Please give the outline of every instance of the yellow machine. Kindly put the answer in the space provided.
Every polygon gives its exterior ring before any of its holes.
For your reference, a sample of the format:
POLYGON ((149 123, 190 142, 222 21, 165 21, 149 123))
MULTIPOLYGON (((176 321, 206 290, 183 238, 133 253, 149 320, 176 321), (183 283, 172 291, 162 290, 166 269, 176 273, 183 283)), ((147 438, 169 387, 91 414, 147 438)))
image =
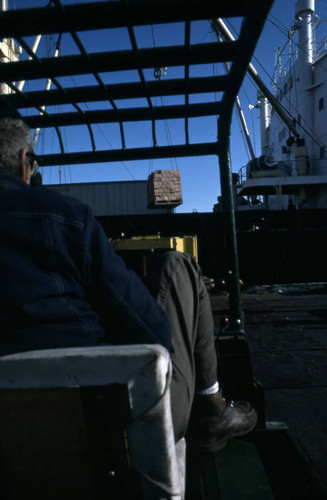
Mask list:
POLYGON ((159 253, 171 250, 188 253, 194 257, 197 262, 198 260, 198 245, 197 236, 188 236, 174 237, 176 236, 162 237, 159 235, 149 235, 145 236, 136 236, 129 239, 122 239, 112 240, 111 242, 114 248, 124 259, 126 264, 143 277, 147 276, 151 266, 152 257, 159 253))
POLYGON ((162 237, 158 235, 150 235, 148 236, 138 236, 127 239, 119 239, 111 241, 116 251, 156 251, 174 250, 187 253, 191 255, 198 261, 198 247, 197 236, 185 236, 177 237, 173 236, 167 237, 162 237))

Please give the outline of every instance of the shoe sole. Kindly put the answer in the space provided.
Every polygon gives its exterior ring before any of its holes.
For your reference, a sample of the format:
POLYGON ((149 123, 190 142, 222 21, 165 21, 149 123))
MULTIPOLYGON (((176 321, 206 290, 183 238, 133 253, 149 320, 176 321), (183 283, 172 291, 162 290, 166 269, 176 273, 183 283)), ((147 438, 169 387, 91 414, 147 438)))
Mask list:
POLYGON ((212 453, 217 452, 221 450, 226 446, 228 441, 233 438, 240 437, 249 434, 255 427, 256 423, 254 423, 254 424, 251 428, 244 431, 239 431, 241 432, 231 434, 222 440, 218 442, 207 444, 201 444, 200 446, 201 452, 206 453, 212 453))

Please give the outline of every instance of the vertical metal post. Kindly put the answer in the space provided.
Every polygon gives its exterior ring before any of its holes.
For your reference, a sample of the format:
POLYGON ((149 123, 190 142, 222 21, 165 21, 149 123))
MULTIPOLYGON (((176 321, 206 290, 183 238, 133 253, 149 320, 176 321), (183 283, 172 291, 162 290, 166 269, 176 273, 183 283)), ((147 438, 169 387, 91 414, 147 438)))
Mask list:
POLYGON ((228 279, 229 301, 230 314, 229 319, 229 331, 237 333, 244 333, 244 329, 241 300, 239 270, 235 216, 234 197, 230 153, 230 131, 232 112, 232 108, 230 110, 220 115, 218 122, 218 148, 220 172, 220 176, 222 200, 224 223, 224 233, 226 254, 228 257, 228 279))

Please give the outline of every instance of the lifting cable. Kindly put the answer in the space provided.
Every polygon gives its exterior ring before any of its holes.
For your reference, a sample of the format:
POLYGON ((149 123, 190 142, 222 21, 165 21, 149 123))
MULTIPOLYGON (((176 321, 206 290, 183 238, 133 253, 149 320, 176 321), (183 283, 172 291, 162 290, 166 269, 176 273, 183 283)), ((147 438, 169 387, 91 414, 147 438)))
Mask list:
MULTIPOLYGON (((156 80, 160 82, 161 78, 166 76, 168 68, 166 67, 155 67, 153 73, 153 75, 156 80)), ((167 119, 164 120, 166 136, 168 145, 172 147, 173 143, 170 131, 169 124, 167 119)), ((171 166, 172 170, 178 170, 177 160, 175 156, 174 158, 170 158, 171 166), (175 167, 173 166, 175 162, 175 167)), ((153 47, 155 48, 156 46, 153 26, 151 23, 151 28, 153 47)), ((149 173, 153 172, 152 171, 153 165, 153 159, 151 159, 149 163, 149 173)), ((161 104, 164 108, 164 101, 163 96, 160 96, 161 104)), ((157 96, 155 100, 155 106, 157 101, 157 96)), ((188 142, 188 133, 187 135, 187 144, 188 142)), ((154 144, 156 145, 156 141, 154 144)))

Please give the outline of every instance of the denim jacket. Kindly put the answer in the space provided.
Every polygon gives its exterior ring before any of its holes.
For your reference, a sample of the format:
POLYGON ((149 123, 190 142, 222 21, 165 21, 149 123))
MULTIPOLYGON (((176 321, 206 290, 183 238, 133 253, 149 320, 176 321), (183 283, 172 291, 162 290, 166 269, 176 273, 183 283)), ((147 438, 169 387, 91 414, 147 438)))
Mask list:
POLYGON ((170 348, 170 330, 167 317, 138 276, 127 268, 124 262, 115 252, 101 227, 91 214, 88 207, 75 199, 42 188, 30 187, 17 176, 0 167, 0 354, 28 350, 61 347, 94 345, 101 342, 124 343, 158 343, 170 348))

